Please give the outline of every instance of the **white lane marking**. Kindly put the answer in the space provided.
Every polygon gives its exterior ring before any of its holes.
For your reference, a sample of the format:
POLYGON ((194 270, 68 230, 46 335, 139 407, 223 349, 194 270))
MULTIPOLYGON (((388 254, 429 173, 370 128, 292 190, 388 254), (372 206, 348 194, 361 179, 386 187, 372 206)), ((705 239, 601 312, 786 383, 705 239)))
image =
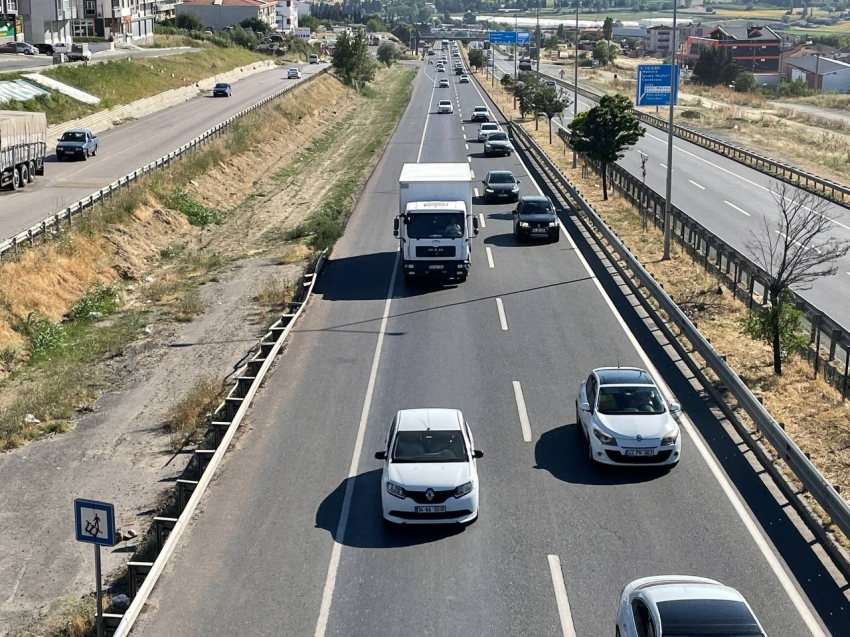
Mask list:
MULTIPOLYGON (((714 163, 680 147, 674 144, 674 149, 686 154, 696 159, 714 167, 732 176, 742 180, 775 196, 779 196, 779 193, 774 192, 770 188, 746 178, 732 171, 722 167, 714 163)), ((646 137, 656 140, 666 145, 667 139, 663 139, 647 133, 646 137)), ((835 224, 850 231, 850 226, 842 223, 834 219, 829 219, 835 224)), ((786 201, 790 202, 794 201, 790 198, 786 197, 786 201)), ((811 211, 810 208, 803 206, 804 209, 811 211)))
POLYGON ((530 425, 521 385, 519 381, 512 381, 513 388, 523 437, 524 442, 532 442, 532 437, 530 425))
POLYGON ((472 179, 476 179, 475 178, 474 170, 472 170, 470 171, 471 177, 472 179))
POLYGON ((462 125, 461 128, 462 131, 465 131, 465 126, 462 125))
POLYGON ((348 474, 340 516, 334 539, 333 547, 323 592, 319 615, 313 637, 325 637, 330 609, 338 571, 342 545, 350 511, 355 477, 358 472, 359 463, 379 365, 398 268, 401 253, 397 252, 387 293, 369 378, 363 404, 353 452, 348 474))
POLYGON ((469 143, 465 144, 465 149, 468 150, 469 150, 469 144, 467 144, 469 143))
POLYGON ((732 203, 726 200, 724 200, 724 204, 725 203, 734 209, 749 217, 751 213, 749 213, 732 203))
POLYGON ((576 637, 576 633, 572 617, 563 574, 559 557, 555 555, 548 555, 548 560, 558 611, 563 637, 576 637))
POLYGON ((667 169, 667 165, 663 163, 660 163, 660 166, 665 169, 667 169))
POLYGON ((775 229, 775 233, 781 236, 787 240, 789 240, 796 245, 806 250, 810 250, 814 249, 818 254, 822 254, 822 251, 816 247, 808 246, 798 241, 794 240, 790 240, 786 234, 779 231, 775 229))
POLYGON ((468 157, 468 162, 471 163, 472 159, 471 157, 468 157))
MULTIPOLYGON (((474 194, 474 197, 479 197, 479 193, 478 188, 474 188, 473 190, 474 194)), ((483 213, 482 216, 483 218, 483 213)))
POLYGON ((432 89, 431 96, 425 122, 423 129, 423 133, 421 138, 419 151, 417 157, 417 163, 419 163, 421 159, 421 155, 424 144, 429 118, 431 113, 430 108, 433 101, 434 94, 436 89, 436 83, 432 89))
POLYGON ((501 328, 503 331, 507 331, 508 327, 505 313, 503 303, 501 298, 496 298, 497 309, 501 328))
MULTIPOLYGON (((480 225, 481 228, 486 228, 486 224, 485 217, 483 213, 479 213, 480 225)), ((477 189, 475 189, 476 194, 476 198, 478 196, 477 193, 477 189)), ((847 273, 850 274, 850 272, 847 273)))
POLYGON ((487 257, 489 268, 494 268, 494 262, 491 248, 489 246, 485 248, 485 249, 487 257))
POLYGON ((703 190, 705 190, 705 187, 694 181, 689 179, 688 181, 695 186, 703 190))

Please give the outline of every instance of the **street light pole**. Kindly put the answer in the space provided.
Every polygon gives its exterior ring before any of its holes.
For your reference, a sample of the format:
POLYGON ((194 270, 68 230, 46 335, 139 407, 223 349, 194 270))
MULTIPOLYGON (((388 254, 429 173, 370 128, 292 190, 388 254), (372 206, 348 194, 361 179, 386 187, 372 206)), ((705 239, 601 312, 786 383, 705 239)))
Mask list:
MULTIPOLYGON (((518 30, 518 15, 515 10, 515 23, 513 52, 514 62, 514 71, 513 78, 515 82, 518 79, 517 74, 518 42, 518 38, 517 34, 518 30)), ((513 99, 513 109, 516 110, 517 106, 517 98, 515 93, 513 99)))
MULTIPOLYGON (((579 1, 576 0, 575 31, 574 64, 574 120, 577 115, 578 109, 578 49, 580 37, 579 20, 579 1)), ((573 148, 572 165, 573 170, 577 168, 577 152, 573 148)))
POLYGON ((535 85, 539 86, 540 65, 541 49, 540 13, 540 0, 536 0, 536 20, 537 50, 536 80, 535 85))
POLYGON ((670 247, 672 231, 671 224, 671 208, 672 186, 674 130, 674 106, 677 84, 676 64, 677 44, 677 8, 678 0, 673 0, 673 25, 671 47, 670 89, 668 123, 667 174, 664 223, 663 260, 670 260, 670 247))

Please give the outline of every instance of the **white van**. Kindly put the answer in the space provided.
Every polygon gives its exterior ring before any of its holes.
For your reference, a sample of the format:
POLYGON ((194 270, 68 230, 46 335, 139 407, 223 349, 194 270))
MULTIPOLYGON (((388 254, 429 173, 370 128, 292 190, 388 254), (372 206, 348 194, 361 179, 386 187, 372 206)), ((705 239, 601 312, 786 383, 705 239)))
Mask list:
POLYGON ((312 64, 318 64, 319 62, 319 56, 316 54, 310 54, 309 59, 309 63, 312 64))

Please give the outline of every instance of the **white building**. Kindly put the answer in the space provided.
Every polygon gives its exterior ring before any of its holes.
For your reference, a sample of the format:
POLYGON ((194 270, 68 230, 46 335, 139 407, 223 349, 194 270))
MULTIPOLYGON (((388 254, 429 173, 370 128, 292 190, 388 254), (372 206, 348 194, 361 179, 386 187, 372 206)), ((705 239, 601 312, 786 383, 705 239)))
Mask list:
POLYGON ((72 21, 73 35, 77 37, 90 37, 94 36, 139 44, 153 43, 154 29, 157 8, 153 1, 146 0, 76 0, 77 18, 72 21))
POLYGON ((175 8, 178 16, 185 13, 190 13, 196 15, 205 27, 213 28, 218 31, 230 26, 237 25, 249 18, 256 18, 273 27, 276 25, 275 3, 270 0, 187 0, 177 4, 175 8))
POLYGON ((298 17, 301 18, 311 15, 312 3, 306 2, 296 1, 295 4, 296 4, 298 17))
POLYGON ((295 0, 281 0, 277 2, 275 9, 276 16, 276 27, 278 32, 293 34, 298 25, 298 2, 295 0))
POLYGON ((77 9, 72 0, 18 0, 18 10, 22 19, 24 40, 31 43, 64 43, 68 44, 72 42, 72 21, 77 18, 77 9))

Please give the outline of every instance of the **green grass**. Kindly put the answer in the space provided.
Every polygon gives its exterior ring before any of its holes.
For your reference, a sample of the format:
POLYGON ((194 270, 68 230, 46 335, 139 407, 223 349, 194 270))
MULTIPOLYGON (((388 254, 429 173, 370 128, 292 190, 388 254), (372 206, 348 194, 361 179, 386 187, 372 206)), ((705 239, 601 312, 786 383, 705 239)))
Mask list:
MULTIPOLYGON (((62 66, 44 71, 45 75, 101 98, 101 103, 97 105, 84 104, 55 91, 26 102, 10 101, 3 104, 3 109, 45 112, 50 125, 78 118, 116 105, 127 104, 165 91, 190 85, 202 79, 269 58, 235 46, 234 48, 213 48, 188 54, 153 58, 138 58, 131 60, 116 60, 85 66, 62 66)), ((20 78, 20 74, 0 74, 0 81, 20 78)))

